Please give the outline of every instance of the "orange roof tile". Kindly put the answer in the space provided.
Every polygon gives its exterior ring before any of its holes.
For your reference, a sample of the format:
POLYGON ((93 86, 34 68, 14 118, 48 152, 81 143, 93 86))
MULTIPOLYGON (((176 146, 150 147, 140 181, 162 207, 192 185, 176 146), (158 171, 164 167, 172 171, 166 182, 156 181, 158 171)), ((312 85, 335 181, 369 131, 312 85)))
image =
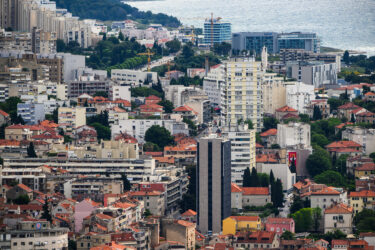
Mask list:
POLYGON ((331 207, 325 209, 324 213, 329 214, 351 214, 353 212, 353 208, 349 206, 342 203, 338 203, 340 204, 334 204, 330 206, 331 207))
POLYGON ((162 193, 158 191, 133 191, 128 193, 132 196, 158 196, 162 193))
POLYGON ((0 115, 7 117, 9 117, 9 114, 4 111, 0 109, 0 115))
POLYGON ((346 110, 350 110, 348 109, 352 110, 355 109, 360 108, 359 106, 354 104, 350 102, 348 103, 347 103, 338 107, 339 111, 341 109, 346 110))
POLYGON ((195 226, 195 223, 190 222, 183 220, 178 220, 177 222, 178 224, 183 226, 186 227, 190 227, 195 226))
POLYGON ((107 220, 113 219, 114 218, 110 216, 105 214, 100 213, 98 214, 94 215, 100 219, 107 220))
POLYGON ((111 206, 118 208, 126 209, 134 207, 136 207, 136 205, 131 203, 123 202, 117 202, 115 203, 111 206))
POLYGON ((242 187, 243 193, 243 195, 269 195, 269 188, 267 187, 242 187))
POLYGON ((347 246, 348 244, 348 240, 341 240, 333 239, 331 243, 332 246, 336 246, 341 245, 347 246))
POLYGON ((293 218, 268 218, 266 222, 266 223, 273 224, 291 224, 289 223, 294 222, 293 218))
POLYGON ((350 192, 349 196, 352 197, 375 197, 375 192, 371 190, 360 190, 362 191, 354 192, 350 192))
POLYGON ((175 112, 183 112, 192 111, 194 110, 190 107, 186 105, 185 105, 178 107, 172 110, 175 112))
POLYGON ((180 215, 185 217, 196 216, 197 214, 197 212, 193 211, 195 210, 189 209, 182 214, 180 215))
POLYGON ((367 96, 375 96, 375 93, 371 92, 368 92, 364 95, 367 96))
POLYGON ((26 191, 27 192, 33 192, 33 190, 27 186, 21 183, 22 184, 18 184, 17 186, 22 189, 26 191))
POLYGON ((107 228, 97 223, 96 222, 95 226, 102 231, 105 231, 106 233, 107 229, 107 228))
POLYGON ((284 106, 280 108, 276 109, 276 112, 298 112, 297 110, 286 105, 287 106, 284 106))
POLYGON ((261 163, 266 163, 266 162, 270 163, 274 163, 278 162, 274 155, 268 154, 259 154, 257 155, 256 156, 256 162, 261 163))
POLYGON ((274 135, 277 135, 277 129, 272 128, 266 131, 261 133, 260 136, 263 137, 274 135))
POLYGON ((347 123, 342 123, 334 127, 340 129, 348 125, 353 125, 353 123, 349 122, 345 122, 347 123))
POLYGON ((234 183, 231 183, 231 192, 234 193, 241 193, 243 191, 239 186, 234 183))
POLYGON ((151 95, 145 98, 147 100, 160 100, 162 99, 154 95, 151 95))
POLYGON ((357 147, 362 147, 361 145, 353 141, 336 141, 334 142, 333 142, 326 146, 326 148, 330 149, 331 148, 340 148, 357 147))
POLYGON ((371 162, 367 162, 369 163, 365 163, 354 169, 357 171, 371 171, 375 170, 375 163, 371 162))
POLYGON ((331 187, 326 187, 322 189, 317 191, 311 192, 312 195, 339 195, 340 193, 340 192, 336 190, 331 187))

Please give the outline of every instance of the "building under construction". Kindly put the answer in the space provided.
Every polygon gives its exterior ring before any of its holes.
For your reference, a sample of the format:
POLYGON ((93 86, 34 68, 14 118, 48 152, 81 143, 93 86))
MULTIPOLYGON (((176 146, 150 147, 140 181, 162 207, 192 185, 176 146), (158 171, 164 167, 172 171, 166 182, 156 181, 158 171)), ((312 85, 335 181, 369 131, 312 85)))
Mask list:
POLYGON ((211 14, 211 18, 207 18, 205 21, 204 26, 204 44, 208 46, 212 46, 216 43, 220 43, 225 42, 231 43, 231 23, 227 22, 223 22, 220 17, 214 18, 211 14))

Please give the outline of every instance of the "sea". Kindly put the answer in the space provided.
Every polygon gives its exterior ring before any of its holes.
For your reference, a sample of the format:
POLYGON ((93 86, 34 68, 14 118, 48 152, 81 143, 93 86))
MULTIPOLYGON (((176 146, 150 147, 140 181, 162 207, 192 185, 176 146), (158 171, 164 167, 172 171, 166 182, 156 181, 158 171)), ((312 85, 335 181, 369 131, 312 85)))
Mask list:
POLYGON ((144 11, 150 10, 155 13, 163 13, 175 16, 185 25, 192 25, 201 29, 206 18, 210 18, 212 12, 215 17, 221 17, 223 21, 229 21, 232 25, 232 32, 240 32, 244 31, 253 32, 292 32, 296 31, 309 32, 316 32, 321 39, 321 46, 331 47, 346 50, 345 49, 365 52, 369 55, 375 55, 375 0, 164 0, 160 1, 143 1, 125 2, 144 11))

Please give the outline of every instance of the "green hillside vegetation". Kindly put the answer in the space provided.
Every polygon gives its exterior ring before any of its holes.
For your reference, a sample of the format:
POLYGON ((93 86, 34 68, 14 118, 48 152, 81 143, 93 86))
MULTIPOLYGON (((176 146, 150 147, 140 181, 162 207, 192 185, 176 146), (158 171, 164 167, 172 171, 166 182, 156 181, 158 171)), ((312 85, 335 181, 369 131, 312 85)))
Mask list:
POLYGON ((133 7, 118 0, 55 0, 58 8, 64 8, 71 12, 75 16, 77 16, 83 19, 98 19, 103 21, 112 20, 119 20, 132 19, 144 24, 154 23, 158 23, 164 26, 173 27, 175 28, 181 25, 180 21, 175 17, 170 16, 161 13, 155 14, 149 11, 145 12, 133 7))

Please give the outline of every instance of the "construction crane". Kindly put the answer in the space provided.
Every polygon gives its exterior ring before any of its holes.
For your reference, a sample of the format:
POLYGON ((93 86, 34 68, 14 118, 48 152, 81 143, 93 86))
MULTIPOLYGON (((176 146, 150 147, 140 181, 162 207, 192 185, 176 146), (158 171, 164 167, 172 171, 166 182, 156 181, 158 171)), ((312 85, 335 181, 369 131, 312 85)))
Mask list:
POLYGON ((217 17, 216 20, 214 20, 213 13, 211 13, 211 20, 210 18, 211 26, 211 47, 215 46, 214 45, 214 22, 217 22, 222 19, 221 17, 217 17))
POLYGON ((150 49, 147 49, 147 52, 141 53, 136 54, 139 55, 147 55, 148 57, 148 63, 147 70, 149 73, 151 69, 150 66, 151 60, 151 56, 155 54, 155 53, 150 51, 150 49))
POLYGON ((197 36, 194 32, 194 26, 191 26, 192 30, 190 35, 186 35, 186 37, 191 37, 191 40, 194 45, 195 45, 195 41, 197 36))

